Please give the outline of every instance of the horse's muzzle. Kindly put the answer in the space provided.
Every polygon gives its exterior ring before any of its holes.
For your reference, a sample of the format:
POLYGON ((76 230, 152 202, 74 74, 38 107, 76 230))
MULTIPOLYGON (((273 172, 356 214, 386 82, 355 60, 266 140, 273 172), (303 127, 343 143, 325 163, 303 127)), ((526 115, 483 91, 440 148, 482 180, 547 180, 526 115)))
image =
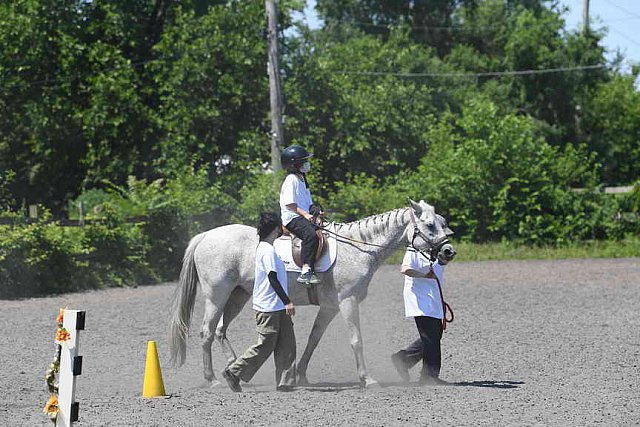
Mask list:
POLYGON ((438 258, 446 263, 450 262, 455 257, 457 253, 454 248, 451 244, 447 243, 441 247, 438 258))

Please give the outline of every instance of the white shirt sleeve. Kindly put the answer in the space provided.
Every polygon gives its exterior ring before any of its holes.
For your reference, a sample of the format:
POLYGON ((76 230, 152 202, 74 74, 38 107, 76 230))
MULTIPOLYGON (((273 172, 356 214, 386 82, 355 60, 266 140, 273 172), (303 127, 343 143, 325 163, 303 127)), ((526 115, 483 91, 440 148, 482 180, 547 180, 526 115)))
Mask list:
POLYGON ((410 250, 406 250, 405 254, 403 258, 402 265, 411 268, 413 268, 413 259, 412 255, 415 253, 410 250))
POLYGON ((423 256, 417 252, 411 250, 407 250, 403 260, 402 265, 410 268, 414 270, 426 274, 429 270, 429 266, 432 264, 428 261, 425 261, 423 256))
POLYGON ((296 188, 297 180, 294 174, 289 174, 285 179, 282 185, 280 195, 280 203, 282 207, 293 203, 297 203, 296 198, 296 188))
POLYGON ((276 253, 274 249, 267 251, 263 254, 261 261, 264 271, 267 275, 271 272, 277 272, 276 259, 276 253))

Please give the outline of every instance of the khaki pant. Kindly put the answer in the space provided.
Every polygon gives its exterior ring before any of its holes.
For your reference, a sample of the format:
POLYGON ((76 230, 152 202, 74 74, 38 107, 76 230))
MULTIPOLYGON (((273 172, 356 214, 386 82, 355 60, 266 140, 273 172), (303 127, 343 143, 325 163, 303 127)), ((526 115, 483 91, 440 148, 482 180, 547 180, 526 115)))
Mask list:
POLYGON ((258 337, 258 342, 245 351, 238 359, 229 366, 229 371, 245 382, 249 382, 261 366, 273 352, 276 371, 276 385, 281 386, 295 386, 295 372, 296 344, 292 321, 290 316, 284 310, 273 312, 256 312, 256 318, 258 337))

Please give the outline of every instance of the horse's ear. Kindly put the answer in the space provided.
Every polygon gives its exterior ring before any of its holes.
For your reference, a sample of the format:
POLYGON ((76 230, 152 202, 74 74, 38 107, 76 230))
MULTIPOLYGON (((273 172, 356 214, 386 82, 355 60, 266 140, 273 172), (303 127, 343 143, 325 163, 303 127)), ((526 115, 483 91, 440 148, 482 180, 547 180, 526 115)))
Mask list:
POLYGON ((445 218, 441 215, 436 213, 436 217, 440 223, 443 228, 443 232, 444 232, 446 236, 454 234, 454 231, 449 227, 447 222, 445 218))
POLYGON ((418 203, 420 204, 418 205, 425 206, 428 208, 434 209, 435 212, 435 208, 431 205, 422 199, 418 203))
POLYGON ((409 202, 417 217, 421 217, 420 216, 422 212, 422 208, 419 203, 416 202, 409 198, 409 202))

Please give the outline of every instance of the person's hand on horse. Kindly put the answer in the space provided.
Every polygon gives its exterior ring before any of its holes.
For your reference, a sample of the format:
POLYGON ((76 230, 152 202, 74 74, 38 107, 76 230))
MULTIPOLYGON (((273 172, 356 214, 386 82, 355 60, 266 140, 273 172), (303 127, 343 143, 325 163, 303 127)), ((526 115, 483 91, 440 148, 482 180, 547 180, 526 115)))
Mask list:
POLYGON ((292 316, 296 315, 295 314, 295 308, 292 302, 291 302, 285 306, 285 308, 287 315, 292 316))
POLYGON ((426 278, 433 279, 436 277, 434 271, 432 269, 427 272, 424 277, 426 278))
POLYGON ((320 204, 314 204, 310 206, 309 212, 310 214, 315 217, 320 217, 324 216, 325 212, 323 208, 320 204))

